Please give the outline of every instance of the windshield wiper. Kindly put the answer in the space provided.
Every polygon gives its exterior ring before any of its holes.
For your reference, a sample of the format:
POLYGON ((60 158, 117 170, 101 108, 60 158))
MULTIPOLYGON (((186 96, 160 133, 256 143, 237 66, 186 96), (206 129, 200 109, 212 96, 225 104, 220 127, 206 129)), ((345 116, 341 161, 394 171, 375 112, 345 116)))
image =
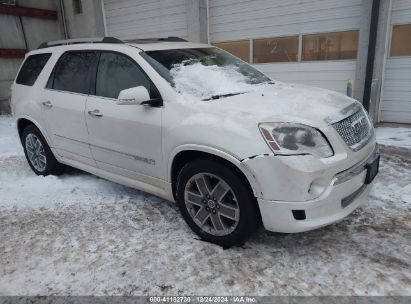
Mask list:
POLYGON ((247 93, 245 92, 239 92, 235 93, 232 93, 216 95, 212 95, 212 96, 208 98, 202 99, 204 101, 214 100, 226 97, 229 97, 237 95, 247 93))

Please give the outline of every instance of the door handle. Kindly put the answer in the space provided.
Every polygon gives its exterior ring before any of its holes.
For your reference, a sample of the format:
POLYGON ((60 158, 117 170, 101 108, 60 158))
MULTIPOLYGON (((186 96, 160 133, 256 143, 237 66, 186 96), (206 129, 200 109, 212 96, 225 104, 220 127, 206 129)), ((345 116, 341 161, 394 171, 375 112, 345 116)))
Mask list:
POLYGON ((96 109, 92 111, 88 111, 88 114, 95 117, 101 117, 104 115, 98 110, 96 109))
POLYGON ((51 102, 49 101, 46 101, 42 102, 42 105, 48 108, 51 108, 53 106, 51 102))

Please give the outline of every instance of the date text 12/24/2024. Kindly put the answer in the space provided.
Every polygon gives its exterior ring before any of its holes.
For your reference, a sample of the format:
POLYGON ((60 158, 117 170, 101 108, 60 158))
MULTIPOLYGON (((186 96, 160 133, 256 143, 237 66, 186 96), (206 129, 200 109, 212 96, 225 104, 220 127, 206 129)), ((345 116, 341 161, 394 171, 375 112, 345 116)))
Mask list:
POLYGON ((153 296, 149 298, 149 302, 152 303, 210 303, 256 303, 256 297, 238 296, 234 296, 230 297, 224 296, 193 296, 195 297, 187 296, 153 296))

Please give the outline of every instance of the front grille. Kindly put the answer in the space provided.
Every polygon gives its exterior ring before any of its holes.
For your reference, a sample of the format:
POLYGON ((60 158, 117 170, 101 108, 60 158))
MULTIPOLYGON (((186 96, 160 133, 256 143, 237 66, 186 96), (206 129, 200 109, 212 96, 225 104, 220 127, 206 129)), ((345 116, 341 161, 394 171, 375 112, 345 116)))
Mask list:
POLYGON ((372 137, 373 129, 370 122, 364 109, 360 108, 358 111, 342 120, 332 124, 335 129, 343 139, 346 144, 354 151, 357 151, 367 144, 372 137))

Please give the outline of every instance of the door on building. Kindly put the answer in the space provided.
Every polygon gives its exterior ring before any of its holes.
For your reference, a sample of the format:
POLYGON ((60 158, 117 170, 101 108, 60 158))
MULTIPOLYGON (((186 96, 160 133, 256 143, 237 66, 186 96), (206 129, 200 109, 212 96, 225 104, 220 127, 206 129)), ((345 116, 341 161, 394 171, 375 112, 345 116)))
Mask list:
POLYGON ((274 80, 303 84, 320 87, 347 94, 347 88, 356 78, 357 55, 359 51, 359 37, 361 22, 362 1, 355 0, 335 1, 290 1, 272 0, 257 4, 258 1, 246 0, 233 4, 227 5, 226 1, 209 0, 209 31, 210 41, 215 45, 230 52, 248 62, 274 80))
POLYGON ((85 121, 84 113, 89 89, 91 68, 95 63, 97 59, 97 53, 88 51, 70 51, 63 54, 58 61, 50 77, 42 96, 43 113, 46 124, 46 130, 52 141, 52 146, 56 148, 59 155, 71 159, 90 165, 95 165, 88 142, 88 133, 85 121))
POLYGON ((117 99, 120 91, 137 86, 144 86, 153 95, 156 89, 149 78, 132 58, 120 53, 101 51, 99 59, 95 82, 95 93, 88 97, 86 108, 86 121, 89 133, 89 141, 93 155, 99 167, 105 170, 161 187, 163 182, 161 137, 161 122, 162 108, 150 107, 139 105, 117 105, 117 99))
POLYGON ((390 42, 390 47, 387 56, 382 94, 380 106, 380 111, 379 120, 383 122, 411 123, 411 1, 407 0, 392 0, 392 11, 390 27, 391 34, 389 38, 390 42))

